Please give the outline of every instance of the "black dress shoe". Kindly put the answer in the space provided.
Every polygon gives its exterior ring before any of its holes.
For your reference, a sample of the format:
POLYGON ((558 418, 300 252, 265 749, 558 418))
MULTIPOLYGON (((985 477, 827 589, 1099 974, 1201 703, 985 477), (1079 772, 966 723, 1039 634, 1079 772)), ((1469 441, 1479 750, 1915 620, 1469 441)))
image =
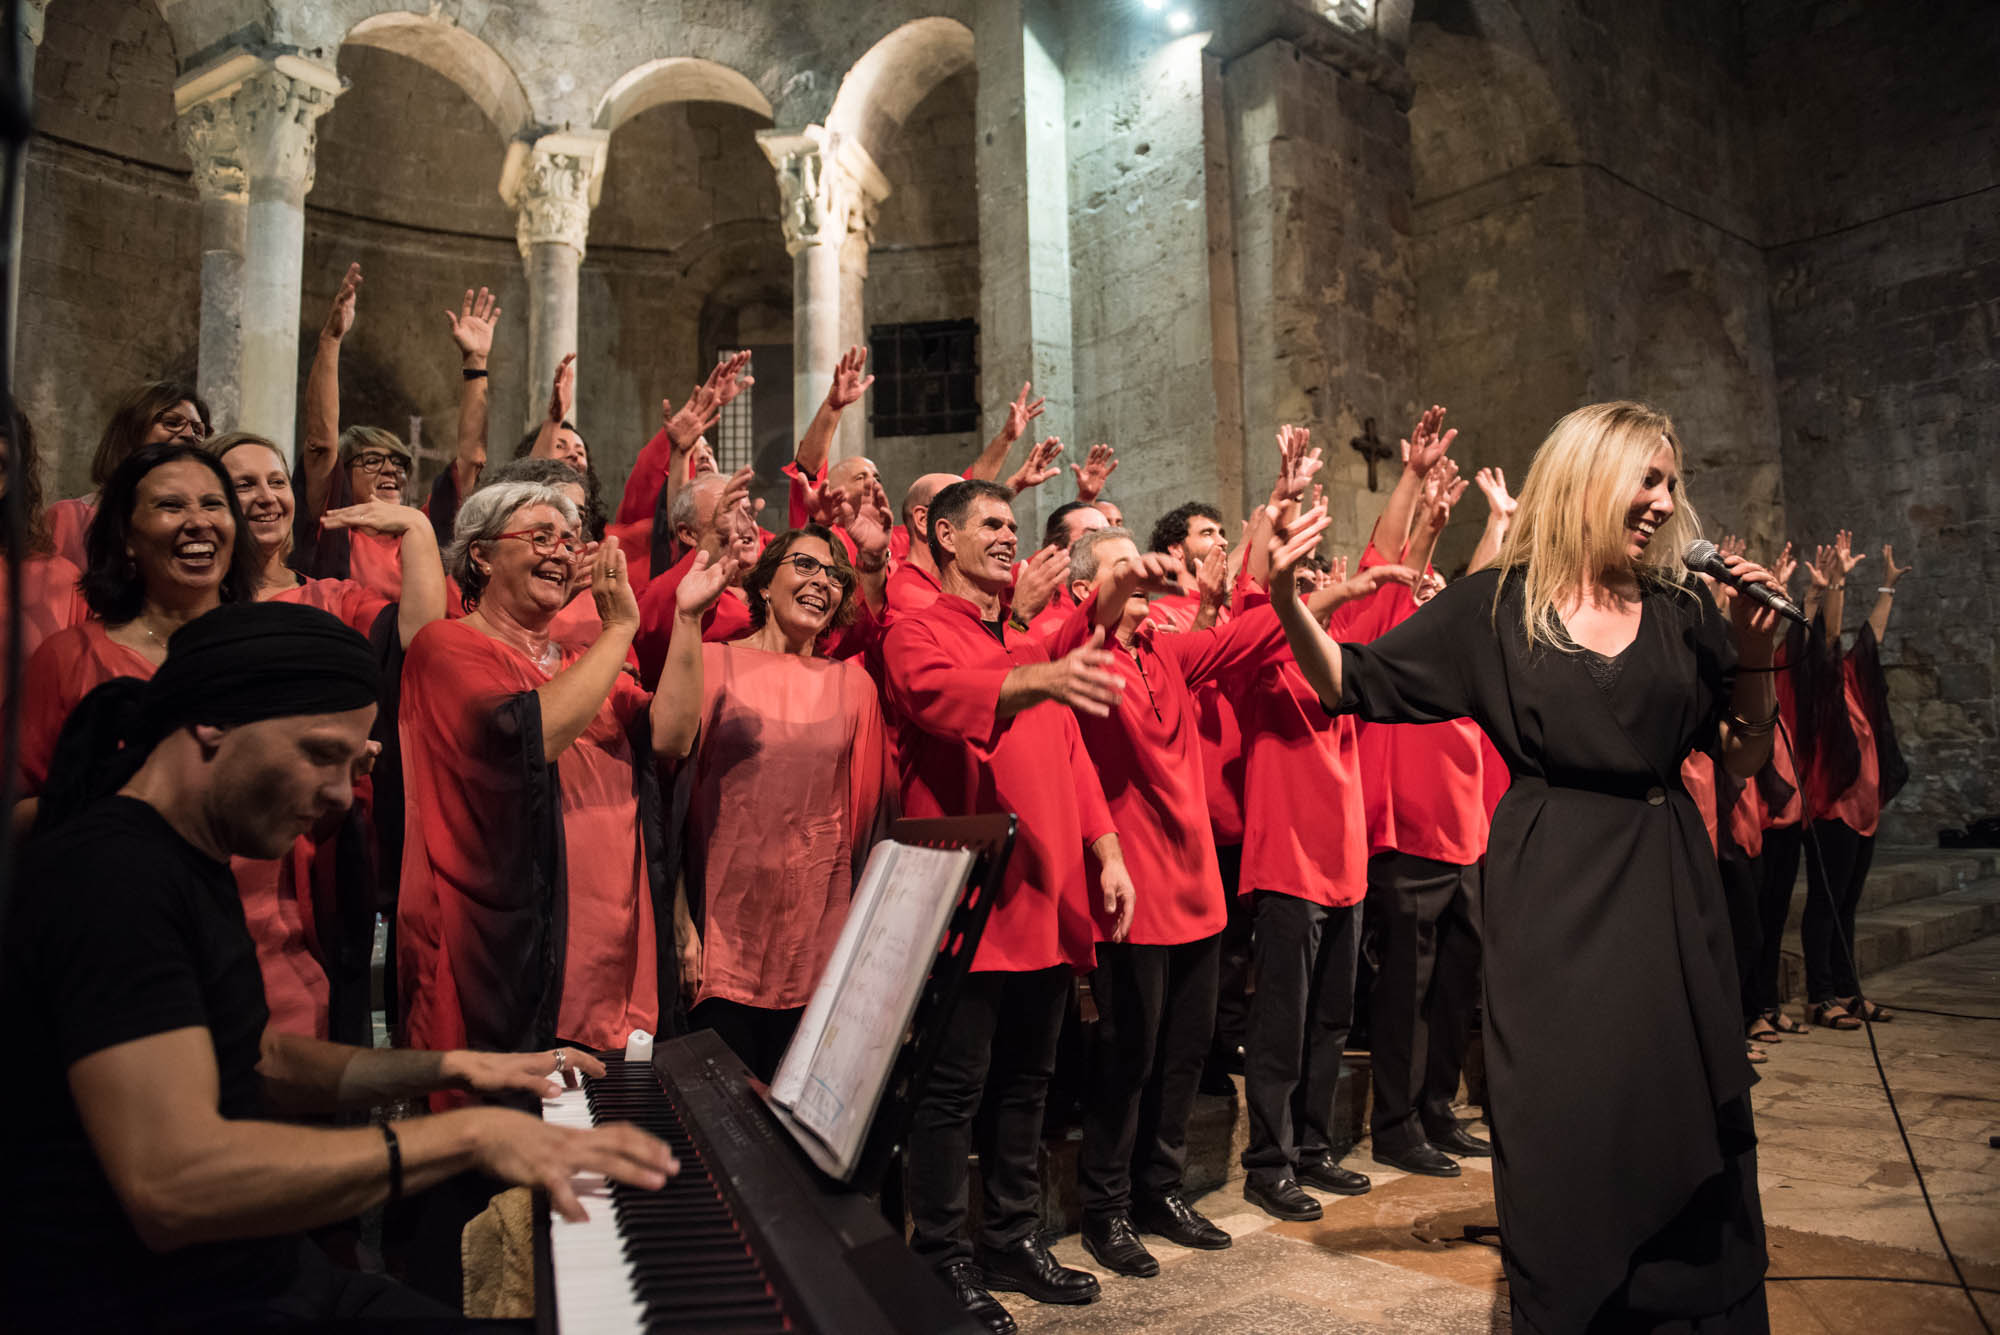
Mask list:
POLYGON ((1493 1153, 1490 1143, 1471 1135, 1462 1125, 1454 1125, 1447 1134, 1427 1136, 1428 1142, 1432 1147, 1450 1154, 1465 1157, 1491 1157, 1493 1153))
POLYGON ((1158 1274, 1159 1264, 1139 1239, 1129 1215, 1119 1214, 1100 1219, 1085 1218, 1081 1234, 1086 1251, 1101 1264, 1116 1273, 1131 1277, 1150 1278, 1158 1274))
POLYGON ((1134 1224, 1142 1231, 1160 1236, 1183 1247, 1207 1250, 1227 1249, 1233 1244, 1231 1236, 1192 1208, 1179 1193, 1172 1193, 1155 1202, 1136 1202, 1133 1211, 1134 1224))
POLYGON ((1016 1324, 1009 1313, 986 1289, 978 1266, 972 1260, 960 1259, 947 1264, 938 1272, 961 1306, 992 1335, 1014 1335, 1016 1324))
POLYGON ((978 1259, 989 1290, 1019 1292, 1039 1302, 1068 1305, 1088 1303, 1098 1298, 1099 1288, 1096 1278, 1085 1271, 1068 1268, 1058 1262, 1039 1238, 1032 1236, 1003 1248, 986 1250, 978 1259))
POLYGON ((1402 1151, 1386 1151, 1377 1147, 1373 1155, 1375 1161, 1412 1174, 1444 1178, 1454 1178, 1461 1175, 1461 1169, 1455 1161, 1429 1144, 1419 1144, 1402 1151))
POLYGON ((1341 1195, 1358 1195, 1367 1193, 1373 1184, 1366 1175, 1343 1168, 1331 1155, 1302 1158, 1297 1171, 1298 1178, 1303 1184, 1328 1192, 1341 1195))
POLYGON ((1264 1183, 1254 1178, 1246 1179, 1244 1190, 1245 1199, 1279 1220, 1308 1221, 1320 1219, 1323 1213, 1320 1203, 1304 1192, 1292 1177, 1285 1176, 1264 1183))

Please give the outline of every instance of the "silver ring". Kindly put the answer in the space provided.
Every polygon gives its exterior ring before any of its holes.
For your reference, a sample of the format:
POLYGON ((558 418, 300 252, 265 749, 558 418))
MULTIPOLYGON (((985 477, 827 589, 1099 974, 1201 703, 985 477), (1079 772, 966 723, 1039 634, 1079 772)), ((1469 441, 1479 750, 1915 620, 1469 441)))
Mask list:
POLYGON ((564 1071, 566 1062, 566 1051, 562 1049, 557 1049, 554 1054, 555 1060, 555 1065, 554 1070, 557 1075, 564 1071))

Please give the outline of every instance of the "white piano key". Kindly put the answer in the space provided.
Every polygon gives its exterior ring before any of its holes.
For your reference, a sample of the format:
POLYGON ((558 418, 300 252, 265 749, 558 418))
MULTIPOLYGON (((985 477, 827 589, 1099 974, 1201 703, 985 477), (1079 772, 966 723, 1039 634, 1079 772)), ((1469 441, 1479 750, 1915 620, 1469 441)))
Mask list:
MULTIPOLYGON (((575 1177, 571 1184, 590 1219, 583 1223, 572 1223, 550 1210, 550 1239, 558 1329, 571 1335, 601 1332, 613 1335, 644 1330, 644 1309, 635 1296, 636 1282, 625 1256, 608 1180, 598 1173, 575 1177)), ((584 1089, 578 1088, 543 1102, 543 1119, 554 1125, 586 1130, 594 1125, 584 1089)))

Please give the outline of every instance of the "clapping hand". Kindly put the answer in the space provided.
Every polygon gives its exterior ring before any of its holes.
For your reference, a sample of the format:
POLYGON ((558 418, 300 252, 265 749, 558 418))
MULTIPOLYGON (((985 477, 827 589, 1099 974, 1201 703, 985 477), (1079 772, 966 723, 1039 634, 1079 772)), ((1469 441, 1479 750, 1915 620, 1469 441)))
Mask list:
POLYGON ((676 611, 681 618, 698 621, 734 582, 740 573, 738 562, 727 553, 713 560, 707 550, 698 550, 689 569, 675 591, 676 611))
POLYGON ((1055 591, 1066 579, 1069 568, 1068 552, 1053 546, 1047 546, 1034 553, 1023 565, 1014 586, 1011 600, 1012 614, 1024 622, 1030 622, 1045 609, 1055 591))
POLYGON ((1055 477, 1058 470, 1055 460, 1062 451, 1063 445, 1059 438, 1051 436, 1035 445, 1024 463, 1009 480, 1009 484, 1016 496, 1055 477))
MULTIPOLYGON (((466 289, 459 311, 455 313, 448 308, 444 312, 451 330, 451 335, 467 365, 477 363, 482 366, 490 356, 497 321, 501 314, 501 308, 488 288, 482 287, 475 291, 466 289)), ((358 282, 358 265, 351 270, 358 282)))
POLYGON ((1200 605, 1218 611, 1229 603, 1230 579, 1228 551, 1220 541, 1213 544, 1197 568, 1196 581, 1200 605))
POLYGON ((622 626, 636 629, 640 621, 638 602, 628 576, 627 559, 615 535, 606 538, 598 545, 591 567, 591 592, 604 627, 622 626))
POLYGON ((355 320, 358 289, 363 280, 360 263, 356 262, 349 265, 332 304, 322 331, 322 337, 337 342, 350 332, 355 320))
POLYGON ((1071 469, 1076 481, 1077 500, 1087 503, 1094 502, 1101 493, 1110 475, 1118 465, 1114 449, 1108 444, 1101 443, 1091 446, 1085 461, 1080 464, 1072 464, 1071 469))

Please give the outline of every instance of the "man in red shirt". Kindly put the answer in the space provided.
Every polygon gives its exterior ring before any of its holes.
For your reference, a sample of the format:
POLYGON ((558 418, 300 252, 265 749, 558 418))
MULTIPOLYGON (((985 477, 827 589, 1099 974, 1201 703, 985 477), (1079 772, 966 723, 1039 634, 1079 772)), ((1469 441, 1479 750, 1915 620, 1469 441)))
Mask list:
POLYGON ((1137 1237, 1135 1226, 1185 1246, 1212 1250, 1229 1247, 1230 1237, 1189 1206, 1181 1196, 1187 1125, 1214 1021, 1220 936, 1228 914, 1208 818, 1195 688, 1254 672, 1287 651, 1276 615, 1268 606, 1222 627, 1191 633, 1161 633, 1148 620, 1147 587, 1171 586, 1178 564, 1162 553, 1141 554, 1125 529, 1108 528, 1084 534, 1069 549, 1073 610, 1049 638, 1050 653, 1067 653, 1102 631, 1126 686, 1123 706, 1105 717, 1079 717, 1085 743, 1098 769, 1136 881, 1146 887, 1126 943, 1111 943, 1100 934, 1092 992, 1099 1011, 1084 1114, 1079 1176, 1085 1248, 1102 1264, 1121 1274, 1150 1277, 1159 1266, 1137 1237))
POLYGON ((1082 1303, 1097 1297, 1094 1277, 1059 1265, 1038 1237, 1038 1160, 1045 1100, 1073 973, 1090 968, 1099 913, 1112 940, 1123 940, 1131 921, 1134 895, 1111 817, 1070 708, 1101 716, 1118 707, 1123 685, 1099 636, 1054 662, 1040 639, 1010 626, 1008 603, 1018 535, 1007 487, 969 480, 941 490, 928 506, 929 544, 942 590, 931 606, 894 620, 883 645, 887 694, 895 721, 904 813, 915 818, 1011 811, 1020 818, 1016 846, 926 1090, 914 1112, 907 1153, 913 1251, 935 1265, 966 1307, 993 1332, 1012 1331, 1013 1322, 987 1289, 1017 1290, 1043 1302, 1082 1303), (967 1157, 977 1143, 984 1196, 977 1259, 963 1234, 967 1218, 967 1157), (1085 852, 1098 869, 1093 891, 1085 852))

